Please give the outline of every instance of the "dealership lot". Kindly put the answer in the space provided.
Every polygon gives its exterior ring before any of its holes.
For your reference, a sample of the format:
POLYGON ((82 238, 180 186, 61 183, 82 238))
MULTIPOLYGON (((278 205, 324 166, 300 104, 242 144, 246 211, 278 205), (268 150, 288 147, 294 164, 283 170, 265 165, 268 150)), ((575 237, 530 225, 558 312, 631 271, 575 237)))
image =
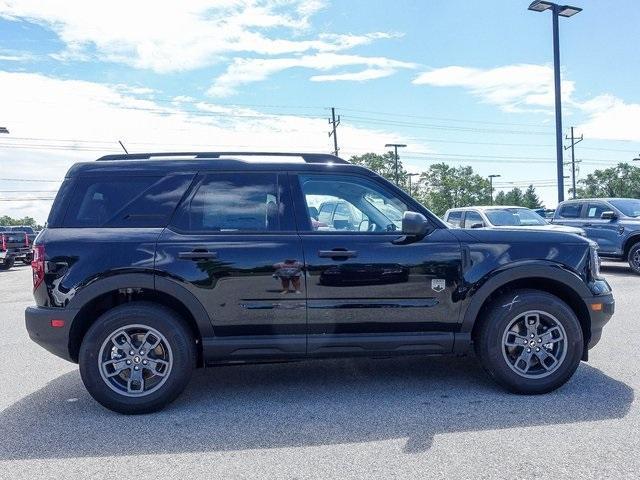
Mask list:
POLYGON ((32 303, 29 267, 21 266, 0 274, 1 327, 0 351, 0 478, 137 478, 302 478, 485 477, 536 478, 636 478, 640 465, 640 413, 633 394, 640 385, 640 328, 637 307, 640 277, 630 273, 625 263, 604 263, 603 270, 616 295, 617 313, 605 330, 601 343, 590 354, 590 362, 581 365, 571 383, 549 395, 533 397, 512 396, 493 384, 471 358, 416 358, 338 360, 215 368, 197 372, 186 393, 162 413, 128 418, 106 410, 92 400, 81 383, 76 366, 54 357, 30 341, 23 326, 23 308, 32 303))

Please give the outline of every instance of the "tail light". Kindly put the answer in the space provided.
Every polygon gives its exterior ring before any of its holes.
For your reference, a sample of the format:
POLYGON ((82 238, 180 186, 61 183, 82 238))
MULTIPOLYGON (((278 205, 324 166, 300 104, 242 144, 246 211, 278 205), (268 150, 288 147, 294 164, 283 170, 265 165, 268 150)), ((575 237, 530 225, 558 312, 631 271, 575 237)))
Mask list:
POLYGON ((28 247, 29 247, 29 238, 27 233, 25 233, 24 236, 25 246, 28 247))
POLYGON ((34 290, 38 288, 44 279, 45 271, 45 249, 44 245, 35 245, 33 251, 32 269, 33 277, 33 286, 34 290))
POLYGON ((1 243, 2 251, 8 250, 7 249, 7 242, 6 235, 2 234, 1 237, 1 243))

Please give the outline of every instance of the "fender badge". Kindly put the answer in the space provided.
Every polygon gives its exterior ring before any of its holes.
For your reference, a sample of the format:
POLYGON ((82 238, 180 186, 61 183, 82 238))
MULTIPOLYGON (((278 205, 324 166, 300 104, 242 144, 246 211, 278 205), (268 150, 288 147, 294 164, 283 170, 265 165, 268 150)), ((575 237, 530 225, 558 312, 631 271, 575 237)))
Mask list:
POLYGON ((438 292, 439 292, 443 291, 446 287, 446 283, 445 279, 432 279, 431 282, 431 287, 433 291, 438 292))

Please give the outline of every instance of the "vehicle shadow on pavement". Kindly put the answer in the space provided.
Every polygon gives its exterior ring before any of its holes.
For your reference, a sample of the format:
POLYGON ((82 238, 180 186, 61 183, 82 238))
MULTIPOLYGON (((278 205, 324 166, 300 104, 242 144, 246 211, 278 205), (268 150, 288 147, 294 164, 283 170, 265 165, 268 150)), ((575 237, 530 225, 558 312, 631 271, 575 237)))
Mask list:
POLYGON ((572 380, 560 390, 543 396, 520 396, 507 393, 493 384, 471 358, 440 358, 406 357, 389 359, 349 359, 212 368, 197 371, 187 391, 163 412, 142 416, 126 416, 112 413, 93 401, 84 388, 76 371, 62 375, 39 390, 0 412, 0 460, 198 452, 351 443, 407 438, 403 451, 410 454, 427 451, 437 434, 595 421, 625 417, 634 399, 633 389, 583 362, 572 380))
POLYGON ((619 277, 622 276, 627 277, 631 277, 640 279, 640 276, 632 271, 627 262, 609 262, 601 265, 601 272, 606 275, 610 274, 614 274, 619 277))

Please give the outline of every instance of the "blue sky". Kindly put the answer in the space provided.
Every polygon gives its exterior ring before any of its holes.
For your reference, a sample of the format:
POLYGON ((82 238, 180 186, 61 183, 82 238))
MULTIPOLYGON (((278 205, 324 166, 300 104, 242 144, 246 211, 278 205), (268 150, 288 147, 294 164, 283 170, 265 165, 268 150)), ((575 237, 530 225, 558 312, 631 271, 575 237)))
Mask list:
MULTIPOLYGON (((551 16, 527 11, 528 1, 506 0, 475 2, 464 0, 399 1, 261 0, 195 0, 191 2, 48 2, 0 0, 0 124, 12 132, 0 138, 1 177, 17 180, 0 180, 0 213, 45 218, 52 193, 69 164, 119 150, 120 138, 132 151, 237 148, 329 151, 327 107, 335 106, 343 119, 338 131, 342 156, 384 150, 384 144, 395 140, 409 144, 402 158, 411 171, 419 171, 438 161, 471 166, 481 175, 501 174, 497 190, 533 181, 547 206, 555 205, 551 27, 551 16)), ((640 154, 640 109, 638 32, 640 5, 634 0, 609 1, 581 0, 584 11, 570 19, 561 19, 561 38, 565 125, 586 136, 576 151, 580 163, 579 179, 594 170, 632 159, 640 154)))

